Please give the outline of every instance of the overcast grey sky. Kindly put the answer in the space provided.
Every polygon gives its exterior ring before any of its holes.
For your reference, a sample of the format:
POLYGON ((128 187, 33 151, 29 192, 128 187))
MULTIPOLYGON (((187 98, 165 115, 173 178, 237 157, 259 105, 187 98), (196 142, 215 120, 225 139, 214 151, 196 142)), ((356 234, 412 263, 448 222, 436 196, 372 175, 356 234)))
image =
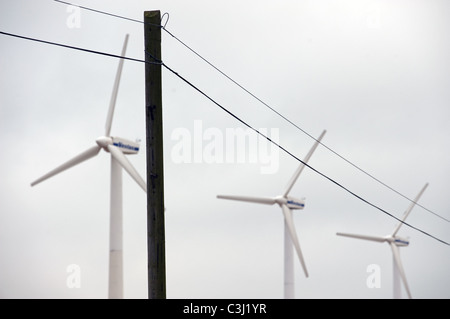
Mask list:
MULTIPOLYGON (((140 20, 147 9, 170 13, 167 29, 312 136, 328 130, 322 143, 411 199, 429 181, 430 185, 419 202, 425 207, 450 220, 448 197, 450 170, 450 90, 449 2, 444 0, 388 1, 136 1, 78 0, 78 4, 140 20)), ((107 298, 110 155, 102 151, 97 157, 32 188, 30 182, 89 147, 102 135, 118 60, 0 35, 0 135, 2 175, 0 182, 0 298, 107 298), (76 265, 80 271, 80 287, 68 288, 69 265, 76 265)), ((210 153, 212 145, 226 154, 227 134, 244 127, 165 69, 163 73, 167 290, 167 298, 283 298, 283 220, 280 208, 215 199, 217 194, 279 196, 299 163, 288 155, 264 143, 242 149, 246 160, 217 161, 210 153), (175 155, 190 137, 191 161, 183 162, 175 155)), ((392 298, 392 255, 388 245, 337 237, 336 231, 388 236, 398 222, 354 197, 307 168, 290 192, 293 196, 306 198, 306 210, 295 212, 295 224, 310 277, 305 279, 297 259, 295 285, 297 298, 392 298), (380 288, 367 287, 370 265, 380 266, 380 288)), ((67 5, 48 0, 1 0, 0 5, 0 30, 119 55, 126 32, 130 34, 127 56, 143 60, 143 25, 83 10, 78 17, 67 5)), ((299 158, 304 158, 314 141, 281 119, 207 65, 163 31, 163 61, 255 128, 263 129, 299 158)), ((403 225, 398 235, 411 238, 409 247, 399 249, 413 298, 450 298, 450 247, 403 225)), ((124 286, 126 298, 147 298, 146 197, 138 185, 124 172, 124 286)), ((365 175, 320 145, 309 164, 399 218, 410 202, 365 175)), ((143 63, 125 61, 111 134, 145 141, 144 72, 143 63)), ((409 223, 450 243, 449 223, 417 206, 408 218, 409 223)), ((145 142, 141 143, 141 153, 128 158, 145 178, 145 142)))

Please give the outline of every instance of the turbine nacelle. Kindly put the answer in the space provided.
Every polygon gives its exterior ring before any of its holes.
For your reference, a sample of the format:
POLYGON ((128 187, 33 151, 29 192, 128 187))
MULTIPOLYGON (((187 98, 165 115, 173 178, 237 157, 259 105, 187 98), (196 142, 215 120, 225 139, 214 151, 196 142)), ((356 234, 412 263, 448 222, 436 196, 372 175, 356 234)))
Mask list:
POLYGON ((400 237, 398 236, 393 236, 395 237, 391 237, 387 238, 387 241, 390 242, 394 243, 396 246, 401 247, 405 247, 409 245, 409 238, 400 237))
POLYGON ((125 154, 131 155, 132 154, 138 154, 140 145, 137 141, 135 142, 122 138, 116 137, 112 137, 112 139, 113 145, 119 148, 125 154))
POLYGON ((132 154, 137 154, 139 151, 140 144, 138 142, 134 142, 123 138, 102 136, 96 139, 96 141, 97 145, 101 147, 106 151, 109 152, 108 146, 113 145, 117 147, 125 154, 131 155, 132 154))
POLYGON ((300 199, 290 196, 285 197, 281 196, 277 196, 275 199, 275 204, 276 202, 279 206, 286 205, 288 208, 297 210, 302 209, 304 209, 305 205, 305 199, 300 199))

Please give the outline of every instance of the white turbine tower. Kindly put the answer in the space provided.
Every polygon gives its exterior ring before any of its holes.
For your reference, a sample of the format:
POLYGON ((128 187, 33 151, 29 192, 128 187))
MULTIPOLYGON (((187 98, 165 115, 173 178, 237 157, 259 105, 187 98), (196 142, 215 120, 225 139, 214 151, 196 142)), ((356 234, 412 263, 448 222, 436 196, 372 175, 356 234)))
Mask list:
MULTIPOLYGON (((250 202, 269 205, 278 204, 282 209, 285 223, 284 232, 284 299, 292 299, 295 297, 294 290, 294 257, 293 248, 294 246, 306 277, 308 277, 308 273, 300 247, 295 228, 292 213, 292 209, 304 209, 305 201, 288 195, 305 166, 302 162, 288 184, 283 194, 278 196, 269 198, 263 197, 234 196, 224 195, 218 195, 217 198, 250 202)), ((324 130, 311 149, 303 161, 305 163, 307 163, 326 132, 326 130, 324 130)))
POLYGON ((405 212, 402 218, 400 223, 396 226, 392 234, 385 236, 372 236, 362 235, 343 233, 337 233, 337 235, 373 241, 378 242, 386 242, 390 245, 393 255, 393 295, 395 299, 401 298, 400 278, 402 279, 405 289, 409 298, 412 298, 409 287, 407 282, 406 277, 400 257, 399 247, 404 247, 409 245, 409 239, 407 239, 397 236, 397 234, 401 226, 429 184, 427 182, 422 189, 418 194, 414 200, 405 212))
MULTIPOLYGON (((77 156, 63 164, 31 183, 31 187, 59 173, 85 161, 97 155, 101 149, 111 154, 111 177, 110 200, 110 240, 109 263, 109 279, 108 298, 123 298, 123 274, 122 229, 122 168, 124 168, 146 193, 146 184, 139 174, 124 155, 138 154, 140 144, 121 138, 110 136, 112 122, 124 60, 120 59, 114 85, 105 127, 105 135, 100 137, 95 140, 96 144, 77 156)), ((128 33, 125 38, 121 57, 125 56, 128 39, 128 33)))

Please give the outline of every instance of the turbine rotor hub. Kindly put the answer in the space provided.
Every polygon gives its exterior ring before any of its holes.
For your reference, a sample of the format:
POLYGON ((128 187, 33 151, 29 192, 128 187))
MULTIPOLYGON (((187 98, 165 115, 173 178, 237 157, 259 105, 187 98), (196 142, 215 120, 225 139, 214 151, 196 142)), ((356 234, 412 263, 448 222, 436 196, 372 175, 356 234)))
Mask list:
POLYGON ((275 202, 279 205, 281 206, 282 204, 286 204, 287 200, 286 198, 280 195, 280 196, 275 197, 275 202))
POLYGON ((112 138, 103 136, 100 137, 95 140, 98 145, 106 150, 108 145, 114 144, 112 138))

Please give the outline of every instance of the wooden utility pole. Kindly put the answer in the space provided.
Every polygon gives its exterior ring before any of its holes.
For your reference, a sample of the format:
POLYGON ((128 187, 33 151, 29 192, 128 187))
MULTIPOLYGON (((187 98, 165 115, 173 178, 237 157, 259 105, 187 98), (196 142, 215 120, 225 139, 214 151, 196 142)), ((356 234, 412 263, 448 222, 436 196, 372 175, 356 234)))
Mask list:
POLYGON ((154 64, 161 61, 161 16, 160 11, 145 11, 144 16, 145 60, 146 121, 146 134, 147 138, 146 142, 147 152, 147 226, 148 238, 147 242, 148 256, 148 299, 166 299, 165 236, 164 209, 163 144, 162 103, 161 64, 154 64))

